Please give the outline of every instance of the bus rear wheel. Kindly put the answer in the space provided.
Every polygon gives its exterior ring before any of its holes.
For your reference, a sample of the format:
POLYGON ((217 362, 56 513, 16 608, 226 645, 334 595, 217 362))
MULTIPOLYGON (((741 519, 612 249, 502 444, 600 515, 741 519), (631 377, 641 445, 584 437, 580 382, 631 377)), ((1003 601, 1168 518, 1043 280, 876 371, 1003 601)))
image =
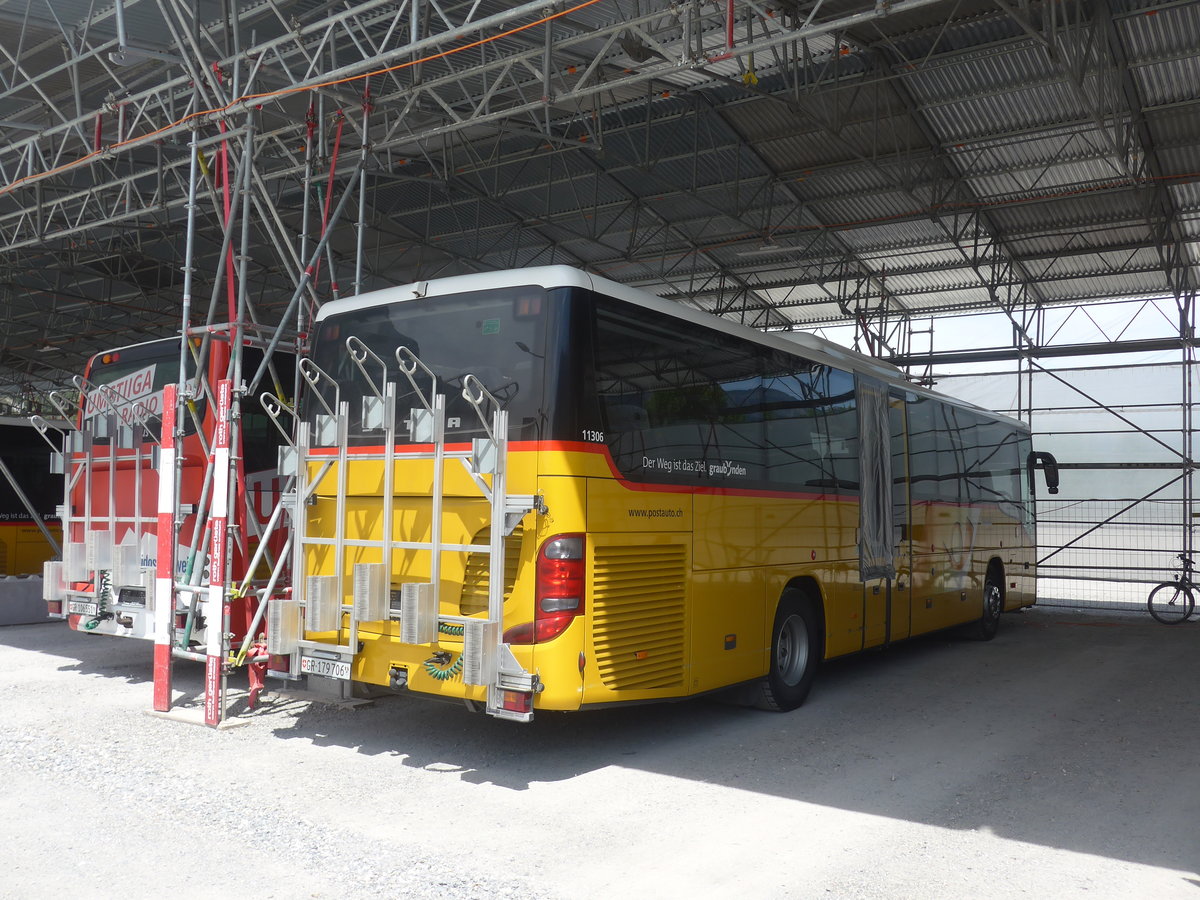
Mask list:
POLYGON ((807 696, 815 679, 821 656, 821 640, 813 604, 805 594, 789 589, 781 598, 776 612, 772 634, 770 667, 767 675, 758 683, 754 705, 761 709, 773 711, 788 711, 799 707, 807 696))

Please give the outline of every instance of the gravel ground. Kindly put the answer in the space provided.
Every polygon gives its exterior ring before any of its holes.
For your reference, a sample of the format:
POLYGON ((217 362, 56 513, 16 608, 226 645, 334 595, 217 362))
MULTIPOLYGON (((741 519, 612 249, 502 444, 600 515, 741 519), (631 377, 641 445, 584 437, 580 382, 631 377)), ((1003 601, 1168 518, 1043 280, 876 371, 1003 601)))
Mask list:
MULTIPOLYGON (((150 716, 150 645, 75 633, 59 623, 0 628, 0 861, 0 897, 201 897, 606 898, 620 896, 810 898, 1189 898, 1200 897, 1200 792, 1190 778, 1200 732, 1200 623, 1168 628, 1140 618, 1035 611, 1005 617, 1000 638, 986 645, 933 637, 827 666, 805 708, 783 716, 701 701, 538 717, 530 726, 493 720, 456 706, 399 695, 349 710, 276 695, 223 732, 150 716)), ((201 666, 176 663, 180 705, 198 711, 201 666)))

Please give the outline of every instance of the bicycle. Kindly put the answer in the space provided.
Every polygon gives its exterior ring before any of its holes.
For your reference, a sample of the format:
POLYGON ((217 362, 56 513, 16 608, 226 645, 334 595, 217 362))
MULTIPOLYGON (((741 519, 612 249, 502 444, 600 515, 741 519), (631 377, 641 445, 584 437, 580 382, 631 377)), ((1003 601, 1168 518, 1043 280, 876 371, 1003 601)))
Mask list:
POLYGON ((1159 584, 1150 591, 1147 602, 1148 610, 1154 619, 1163 624, 1176 624, 1186 621, 1193 613, 1195 606, 1194 593, 1197 587, 1192 578, 1194 565, 1191 554, 1178 554, 1177 558, 1182 561, 1182 570, 1175 580, 1159 584))

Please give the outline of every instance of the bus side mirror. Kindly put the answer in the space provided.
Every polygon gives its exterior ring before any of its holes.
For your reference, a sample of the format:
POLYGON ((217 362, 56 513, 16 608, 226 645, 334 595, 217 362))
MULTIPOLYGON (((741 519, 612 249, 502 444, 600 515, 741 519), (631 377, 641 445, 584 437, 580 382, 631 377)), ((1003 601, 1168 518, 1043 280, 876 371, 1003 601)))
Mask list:
POLYGON ((1047 452, 1031 452, 1028 456, 1027 465, 1030 482, 1034 481, 1034 471, 1039 468, 1043 470, 1048 493, 1053 495, 1059 493, 1059 473, 1057 461, 1053 455, 1047 452))

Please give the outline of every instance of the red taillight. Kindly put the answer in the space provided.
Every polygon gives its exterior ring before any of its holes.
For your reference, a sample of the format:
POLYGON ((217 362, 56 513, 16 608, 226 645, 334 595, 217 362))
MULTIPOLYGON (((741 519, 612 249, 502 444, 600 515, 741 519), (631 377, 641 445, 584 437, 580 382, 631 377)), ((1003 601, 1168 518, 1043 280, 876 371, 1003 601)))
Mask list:
POLYGON ((533 696, 532 692, 520 692, 512 690, 501 690, 501 707, 505 710, 520 713, 528 713, 532 711, 533 707, 533 696))
POLYGON ((531 644, 549 641, 562 633, 576 616, 583 611, 585 582, 584 536, 580 534, 556 535, 544 542, 538 554, 536 577, 534 621, 514 626, 504 633, 504 642, 512 644, 531 644))

